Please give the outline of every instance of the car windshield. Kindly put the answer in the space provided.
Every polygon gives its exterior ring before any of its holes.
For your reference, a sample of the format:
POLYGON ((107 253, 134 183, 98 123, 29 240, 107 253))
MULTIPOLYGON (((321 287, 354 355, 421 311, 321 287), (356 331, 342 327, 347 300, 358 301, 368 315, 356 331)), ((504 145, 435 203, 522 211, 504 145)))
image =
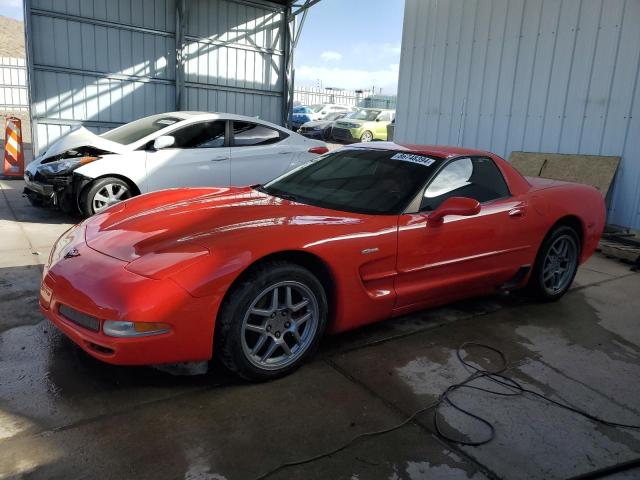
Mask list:
POLYGON ((325 120, 335 120, 341 118, 345 116, 345 113, 343 112, 335 112, 333 113, 329 113, 325 118, 325 120))
POLYGON ((125 145, 135 142, 149 135, 174 124, 181 121, 181 118, 162 115, 155 115, 139 119, 109 131, 101 135, 105 139, 125 145))
POLYGON ((324 105, 320 104, 316 105, 313 105, 308 108, 310 108, 312 112, 316 113, 320 111, 324 108, 324 105))
POLYGON ((382 112, 379 110, 375 110, 361 109, 353 114, 350 118, 358 120, 374 121, 378 116, 382 112))
POLYGON ((405 208, 437 166, 438 160, 422 155, 387 150, 361 149, 342 149, 322 156, 316 160, 291 171, 259 188, 264 192, 303 203, 337 210, 369 214, 398 214, 405 208))

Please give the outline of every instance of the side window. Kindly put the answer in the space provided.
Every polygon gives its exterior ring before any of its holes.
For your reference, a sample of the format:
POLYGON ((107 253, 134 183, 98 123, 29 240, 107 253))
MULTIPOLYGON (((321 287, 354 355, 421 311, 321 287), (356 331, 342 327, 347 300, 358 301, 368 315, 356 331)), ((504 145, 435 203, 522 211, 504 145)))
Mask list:
POLYGON ((482 203, 492 200, 509 196, 510 192, 501 173, 491 158, 475 157, 454 160, 445 166, 428 185, 425 191, 420 210, 434 211, 445 199, 452 197, 466 197, 475 199, 482 203))
POLYGON ((379 117, 378 116, 379 121, 391 121, 391 113, 389 112, 385 112, 381 113, 379 117))
POLYGON ((261 125, 247 122, 233 121, 234 141, 234 146, 251 146, 272 144, 279 141, 283 138, 280 132, 274 129, 261 125))
POLYGON ((201 148, 215 148, 224 146, 225 134, 225 120, 216 120, 218 121, 203 122, 187 126, 172 133, 176 141, 174 147, 186 149, 201 148))

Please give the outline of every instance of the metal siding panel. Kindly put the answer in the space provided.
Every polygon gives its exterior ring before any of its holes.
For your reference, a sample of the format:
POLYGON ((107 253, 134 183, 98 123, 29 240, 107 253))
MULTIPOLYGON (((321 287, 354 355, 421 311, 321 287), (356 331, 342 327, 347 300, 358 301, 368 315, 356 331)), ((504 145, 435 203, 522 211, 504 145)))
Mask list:
POLYGON ((606 12, 600 23, 589 88, 581 133, 580 151, 601 153, 601 146, 604 133, 604 126, 610 103, 611 88, 621 30, 620 25, 622 18, 624 3, 623 1, 608 3, 606 12))
POLYGON ((529 94, 529 101, 523 136, 523 149, 527 151, 535 151, 539 150, 544 125, 551 72, 556 51, 558 22, 560 18, 560 9, 561 3, 545 1, 541 12, 539 28, 529 94))
POLYGON ((580 16, 581 0, 563 0, 558 21, 555 56, 552 63, 545 108, 545 117, 538 150, 546 152, 555 152, 559 148, 561 128, 565 112, 565 103, 570 83, 570 76, 576 45, 577 29, 580 16))
POLYGON ((559 149, 560 153, 580 153, 580 143, 582 128, 586 105, 598 33, 598 27, 602 10, 602 1, 583 1, 579 24, 573 63, 570 76, 571 86, 567 93, 565 114, 561 128, 560 143, 559 149))
POLYGON ((487 43, 487 55, 482 79, 483 89, 480 106, 480 118, 477 129, 477 143, 480 148, 490 150, 493 142, 493 128, 495 120, 496 105, 505 39, 510 4, 509 0, 497 0, 493 6, 487 43))
POLYGON ((539 0, 534 1, 530 0, 525 3, 525 9, 521 35, 521 42, 517 62, 510 121, 507 127, 507 143, 505 151, 522 150, 531 100, 530 95, 531 91, 534 66, 542 12, 543 2, 539 0))

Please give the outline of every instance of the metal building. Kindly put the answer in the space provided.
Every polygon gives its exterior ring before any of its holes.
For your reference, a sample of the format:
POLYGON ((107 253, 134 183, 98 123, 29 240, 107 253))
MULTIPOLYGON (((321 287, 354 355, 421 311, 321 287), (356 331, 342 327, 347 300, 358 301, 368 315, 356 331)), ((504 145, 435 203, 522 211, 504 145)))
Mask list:
POLYGON ((491 150, 507 158, 511 151, 528 151, 622 156, 622 161, 615 180, 608 222, 640 229, 640 36, 640 0, 406 0, 404 21, 395 140, 417 143, 458 145, 491 150))
POLYGON ((177 110, 222 111, 247 115, 282 124, 292 101, 292 67, 293 47, 308 8, 319 0, 308 0, 296 8, 285 0, 25 0, 25 22, 34 150, 36 154, 75 125, 83 125, 99 133, 149 114, 177 110), (303 14, 297 28, 295 19, 299 12, 303 14))

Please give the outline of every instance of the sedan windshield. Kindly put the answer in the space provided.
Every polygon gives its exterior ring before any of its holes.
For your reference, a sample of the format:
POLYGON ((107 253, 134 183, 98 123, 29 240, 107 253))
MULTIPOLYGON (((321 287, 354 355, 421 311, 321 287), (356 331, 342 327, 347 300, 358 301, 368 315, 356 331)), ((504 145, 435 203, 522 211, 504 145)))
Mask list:
POLYGON ((373 110, 361 109, 350 116, 350 118, 358 120, 374 121, 382 111, 378 110, 373 110))
POLYGON ((149 135, 183 120, 180 118, 163 115, 154 115, 139 119, 109 131, 101 135, 105 139, 125 145, 135 142, 149 135))
POLYGON ((337 210, 371 214, 396 214, 401 213, 436 168, 438 160, 422 155, 386 150, 361 149, 342 149, 325 155, 270 182, 259 189, 272 195, 304 203, 337 210))

